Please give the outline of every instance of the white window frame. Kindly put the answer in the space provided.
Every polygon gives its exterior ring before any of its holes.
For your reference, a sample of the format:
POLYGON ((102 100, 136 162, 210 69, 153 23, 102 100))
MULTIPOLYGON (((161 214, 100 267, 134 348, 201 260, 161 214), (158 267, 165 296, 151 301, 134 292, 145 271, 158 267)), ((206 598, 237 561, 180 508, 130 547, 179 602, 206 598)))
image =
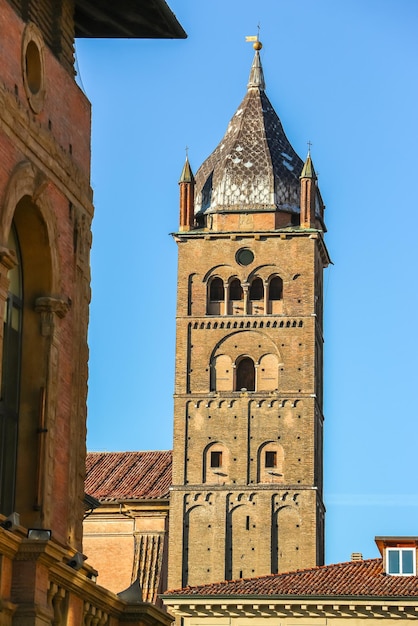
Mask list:
POLYGON ((387 547, 386 550, 386 574, 393 576, 416 576, 416 549, 413 547, 387 547), (402 571, 402 552, 412 552, 413 573, 408 572, 406 573, 402 571), (389 555, 391 552, 395 552, 399 553, 400 572, 393 572, 389 571, 389 555))

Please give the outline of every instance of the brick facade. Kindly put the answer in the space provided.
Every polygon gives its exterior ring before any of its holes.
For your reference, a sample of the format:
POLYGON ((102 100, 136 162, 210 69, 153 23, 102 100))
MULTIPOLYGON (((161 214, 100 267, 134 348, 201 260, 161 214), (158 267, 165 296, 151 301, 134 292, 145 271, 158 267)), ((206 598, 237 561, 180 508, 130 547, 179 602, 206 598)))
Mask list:
POLYGON ((55 624, 143 624, 170 624, 170 618, 154 607, 134 606, 95 584, 96 573, 82 555, 82 523, 85 510, 84 497, 88 344, 87 339, 88 311, 90 299, 90 255, 93 208, 90 181, 90 103, 75 82, 72 53, 75 29, 73 0, 0 0, 0 43, 2 63, 0 73, 0 316, 3 321, 0 331, 0 380, 1 386, 0 419, 0 625, 35 626, 55 624), (35 531, 36 538, 28 534, 29 528, 35 531))

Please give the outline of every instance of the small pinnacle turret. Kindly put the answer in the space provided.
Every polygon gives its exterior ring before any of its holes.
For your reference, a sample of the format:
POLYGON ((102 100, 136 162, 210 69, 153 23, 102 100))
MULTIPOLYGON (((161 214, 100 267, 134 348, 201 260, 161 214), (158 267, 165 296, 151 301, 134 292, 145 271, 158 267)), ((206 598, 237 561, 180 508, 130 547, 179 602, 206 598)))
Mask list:
POLYGON ((193 226, 194 222, 194 195, 195 179, 187 156, 179 180, 180 192, 180 231, 190 230, 193 226))
POLYGON ((300 194, 300 224, 301 228, 315 228, 316 220, 316 196, 317 186, 316 184, 317 178, 309 150, 301 173, 300 180, 301 187, 300 194))
POLYGON ((309 149, 307 157, 302 170, 300 178, 310 178, 316 180, 317 180, 317 178, 310 154, 310 150, 309 149))

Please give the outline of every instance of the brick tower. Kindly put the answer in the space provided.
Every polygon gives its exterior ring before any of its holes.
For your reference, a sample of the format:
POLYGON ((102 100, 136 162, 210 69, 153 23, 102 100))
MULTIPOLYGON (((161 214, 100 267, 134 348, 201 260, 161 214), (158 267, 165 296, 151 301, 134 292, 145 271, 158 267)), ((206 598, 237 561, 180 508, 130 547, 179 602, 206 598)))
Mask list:
POLYGON ((324 556, 324 508, 322 494, 322 409, 323 345, 322 298, 323 270, 330 262, 324 242, 323 206, 310 154, 304 164, 292 148, 267 97, 257 41, 247 92, 219 145, 198 170, 195 180, 187 161, 180 180, 180 226, 175 238, 178 244, 178 281, 173 476, 170 506, 169 588, 276 572, 322 564, 324 556))

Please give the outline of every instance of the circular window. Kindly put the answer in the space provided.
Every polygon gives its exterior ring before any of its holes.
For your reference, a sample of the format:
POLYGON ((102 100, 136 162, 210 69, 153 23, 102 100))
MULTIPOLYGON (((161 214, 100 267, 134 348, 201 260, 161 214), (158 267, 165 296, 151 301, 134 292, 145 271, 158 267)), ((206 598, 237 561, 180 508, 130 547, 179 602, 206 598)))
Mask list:
POLYGON ((235 257, 237 262, 241 265, 246 266, 252 263, 254 259, 254 255, 252 251, 250 249, 246 248, 241 248, 243 249, 238 250, 235 257))
POLYGON ((30 106, 35 113, 39 113, 43 107, 45 97, 44 78, 43 40, 40 31, 34 24, 30 23, 25 29, 22 41, 22 67, 23 81, 26 94, 30 106))

